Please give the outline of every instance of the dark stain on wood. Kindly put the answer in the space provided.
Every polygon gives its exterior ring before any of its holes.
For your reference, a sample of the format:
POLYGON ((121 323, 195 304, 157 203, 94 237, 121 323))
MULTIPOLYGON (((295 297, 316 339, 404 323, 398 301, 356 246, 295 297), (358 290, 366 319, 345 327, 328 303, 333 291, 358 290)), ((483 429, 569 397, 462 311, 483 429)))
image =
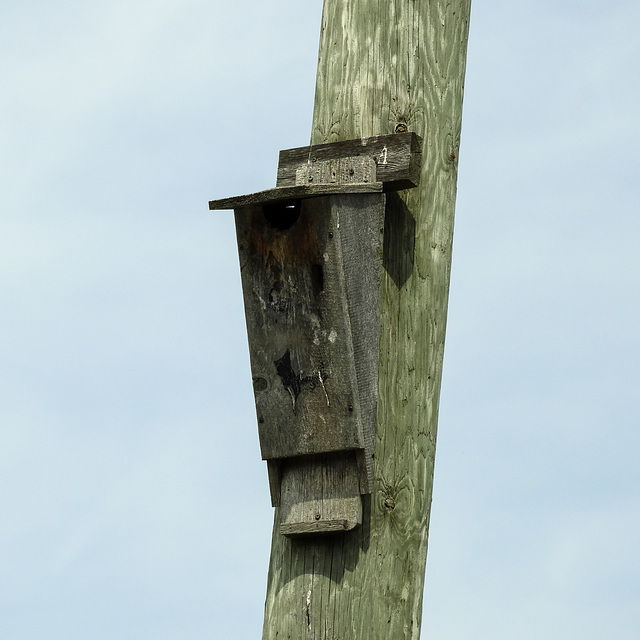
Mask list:
POLYGON ((300 394, 303 390, 314 391, 318 384, 324 384, 329 377, 321 363, 318 369, 317 376, 313 375, 304 376, 299 372, 295 371, 291 361, 290 349, 287 349, 281 358, 274 361, 277 374, 281 380, 284 387, 290 394, 293 400, 293 409, 295 414, 295 404, 300 394))
POLYGON ((311 264, 311 279, 313 292, 316 297, 323 291, 324 287, 324 273, 323 268, 321 264, 311 264))

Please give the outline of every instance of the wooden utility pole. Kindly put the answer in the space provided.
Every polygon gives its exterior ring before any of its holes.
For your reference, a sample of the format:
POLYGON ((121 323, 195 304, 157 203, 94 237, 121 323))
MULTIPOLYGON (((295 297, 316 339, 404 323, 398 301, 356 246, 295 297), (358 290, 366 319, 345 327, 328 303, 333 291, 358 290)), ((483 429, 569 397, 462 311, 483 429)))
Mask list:
MULTIPOLYGON (((362 524, 347 533, 307 538, 286 537, 280 532, 281 508, 276 509, 262 640, 315 638, 329 640, 385 640, 418 639, 420 632, 423 591, 451 257, 453 223, 470 0, 325 0, 323 15, 311 145, 408 131, 417 133, 423 141, 420 187, 388 195, 384 233, 384 269, 382 274, 375 472, 373 491, 363 501, 362 524)), ((317 459, 317 475, 326 473, 325 461, 317 459)), ((340 470, 342 477, 358 473, 357 468, 340 470)), ((289 481, 295 482, 296 468, 291 468, 289 481)))

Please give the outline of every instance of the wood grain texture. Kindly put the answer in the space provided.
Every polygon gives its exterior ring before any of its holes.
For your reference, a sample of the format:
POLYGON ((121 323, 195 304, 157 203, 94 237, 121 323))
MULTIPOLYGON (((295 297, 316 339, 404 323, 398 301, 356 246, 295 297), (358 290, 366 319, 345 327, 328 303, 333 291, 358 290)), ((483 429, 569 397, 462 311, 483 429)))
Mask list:
POLYGON ((355 193, 380 193, 384 190, 382 182, 374 182, 343 184, 309 184, 286 186, 279 186, 275 188, 249 194, 230 197, 209 201, 209 210, 222 210, 235 209, 255 205, 283 203, 304 198, 321 197, 329 195, 355 193))
POLYGON ((395 223, 385 225, 393 236, 385 239, 385 267, 381 291, 380 364, 375 455, 376 465, 374 492, 364 505, 362 525, 342 535, 316 539, 290 539, 279 534, 280 512, 276 510, 262 639, 385 640, 417 639, 420 634, 422 602, 448 292, 463 87, 470 0, 325 0, 311 145, 391 133, 405 127, 423 137, 421 181, 417 189, 401 194, 402 211, 387 210, 395 223), (404 257, 411 244, 412 259, 404 257))
POLYGON ((341 260, 349 317, 358 402, 358 414, 362 425, 363 447, 358 450, 357 462, 360 474, 361 494, 369 493, 373 490, 375 437, 377 415, 380 315, 380 293, 382 274, 382 255, 384 224, 387 196, 358 196, 343 195, 332 198, 339 220, 341 247, 341 260))
POLYGON ((354 451, 329 454, 312 458, 294 458, 282 461, 281 519, 280 532, 285 536, 336 533, 350 530, 362 523, 362 509, 358 474, 354 472, 353 460, 354 451))
POLYGON ((347 175, 339 177, 342 167, 357 159, 369 162, 373 169, 374 178, 363 172, 361 182, 372 180, 385 183, 385 190, 394 190, 410 188, 418 184, 420 176, 422 140, 413 132, 382 136, 362 137, 352 140, 333 142, 280 151, 279 160, 277 186, 287 186, 310 182, 352 182, 357 181, 347 175), (316 165, 327 167, 335 166, 337 172, 321 175, 317 180, 314 174, 317 170, 316 165), (305 179, 299 179, 306 173, 305 179))

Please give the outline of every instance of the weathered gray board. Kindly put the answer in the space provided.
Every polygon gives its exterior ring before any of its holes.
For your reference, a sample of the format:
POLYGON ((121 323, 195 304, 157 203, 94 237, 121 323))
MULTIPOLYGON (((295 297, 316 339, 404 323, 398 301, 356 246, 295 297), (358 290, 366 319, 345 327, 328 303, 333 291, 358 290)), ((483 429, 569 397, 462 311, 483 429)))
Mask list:
POLYGON ((280 151, 277 182, 278 187, 289 186, 310 182, 342 183, 355 182, 365 182, 369 179, 384 183, 385 191, 404 189, 415 187, 419 181, 421 163, 422 139, 413 132, 407 132, 388 135, 367 137, 344 141, 284 150, 280 151), (363 172, 358 177, 357 172, 351 165, 345 172, 341 171, 345 166, 345 160, 352 160, 356 158, 372 162, 375 178, 363 172), (330 170, 322 172, 318 177, 316 166, 330 170))
POLYGON ((351 193, 383 193, 383 182, 371 181, 373 182, 356 182, 349 184, 336 183, 330 184, 306 184, 282 186, 254 193, 215 200, 209 203, 210 209, 236 209, 255 204, 260 205, 280 203, 287 203, 293 200, 331 195, 335 195, 351 193))
POLYGON ((282 461, 281 472, 280 532, 288 536, 321 533, 336 533, 350 530, 362 522, 362 502, 357 474, 350 471, 357 466, 352 452, 336 452, 319 456, 291 458, 282 461))
MULTIPOLYGON (((361 494, 370 492, 373 481, 373 452, 377 382, 379 319, 379 295, 385 195, 373 193, 304 199, 273 205, 253 205, 237 209, 235 214, 252 372, 262 458, 278 465, 282 459, 350 450, 358 460, 361 494)), ((280 469, 270 468, 270 479, 273 505, 280 505, 280 469)))

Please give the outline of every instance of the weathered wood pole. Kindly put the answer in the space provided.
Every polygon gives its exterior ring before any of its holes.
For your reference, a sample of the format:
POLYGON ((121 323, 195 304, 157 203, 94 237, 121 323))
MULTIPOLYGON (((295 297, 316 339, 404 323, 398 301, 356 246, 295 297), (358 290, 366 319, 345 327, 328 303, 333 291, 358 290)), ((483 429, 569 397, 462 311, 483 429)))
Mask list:
POLYGON ((313 638, 331 640, 390 640, 419 639, 446 318, 470 0, 324 0, 312 137, 313 144, 412 130, 424 139, 420 187, 388 196, 384 235, 384 271, 382 275, 379 374, 374 491, 364 502, 363 524, 345 535, 308 538, 287 538, 279 532, 280 513, 276 508, 262 640, 313 638))

